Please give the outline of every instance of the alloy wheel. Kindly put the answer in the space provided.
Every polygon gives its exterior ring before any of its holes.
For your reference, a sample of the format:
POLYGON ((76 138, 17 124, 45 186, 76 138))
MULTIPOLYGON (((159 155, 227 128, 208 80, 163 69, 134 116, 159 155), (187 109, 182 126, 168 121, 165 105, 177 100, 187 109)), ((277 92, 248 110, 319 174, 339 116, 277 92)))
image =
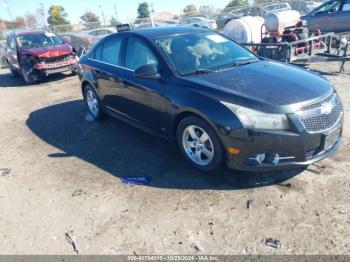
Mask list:
POLYGON ((86 93, 86 101, 90 111, 96 119, 97 115, 98 117, 99 111, 99 103, 95 94, 92 90, 88 90, 86 93))
POLYGON ((214 157, 214 148, 213 143, 211 139, 207 133, 201 127, 194 125, 190 125, 184 129, 183 133, 182 138, 183 147, 188 157, 195 163, 202 166, 208 165, 212 161, 214 157))

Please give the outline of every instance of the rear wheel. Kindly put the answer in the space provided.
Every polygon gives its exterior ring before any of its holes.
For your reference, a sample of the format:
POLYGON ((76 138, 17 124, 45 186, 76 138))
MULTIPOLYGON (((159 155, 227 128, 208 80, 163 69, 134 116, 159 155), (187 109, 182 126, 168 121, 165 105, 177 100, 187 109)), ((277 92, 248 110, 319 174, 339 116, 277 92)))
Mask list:
POLYGON ((84 90, 84 100, 89 112, 95 120, 101 120, 103 116, 102 107, 99 99, 94 89, 94 88, 89 85, 87 85, 84 90))
POLYGON ((177 130, 177 143, 180 150, 183 155, 190 163, 193 166, 197 169, 203 172, 211 172, 220 169, 222 165, 223 159, 223 150, 220 142, 214 130, 210 126, 209 124, 200 118, 195 116, 191 116, 183 119, 179 124, 177 130))

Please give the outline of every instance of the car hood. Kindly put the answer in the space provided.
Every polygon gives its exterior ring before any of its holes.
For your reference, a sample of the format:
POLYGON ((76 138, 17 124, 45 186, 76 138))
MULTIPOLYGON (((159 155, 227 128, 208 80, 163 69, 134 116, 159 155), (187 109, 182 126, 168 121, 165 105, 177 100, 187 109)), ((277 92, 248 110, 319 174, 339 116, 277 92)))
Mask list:
POLYGON ((64 55, 69 54, 72 52, 72 48, 68 45, 66 44, 59 44, 61 45, 56 45, 43 47, 29 48, 24 48, 22 49, 22 53, 26 55, 30 55, 41 58, 48 58, 60 56, 64 55))
POLYGON ((237 100, 237 97, 249 103, 253 101, 260 105, 268 105, 275 108, 309 102, 319 99, 331 93, 334 90, 328 80, 316 74, 297 67, 267 60, 231 68, 222 71, 183 77, 187 80, 194 84, 209 88, 211 90, 215 89, 218 92, 214 92, 221 101, 234 102, 229 100, 237 100))

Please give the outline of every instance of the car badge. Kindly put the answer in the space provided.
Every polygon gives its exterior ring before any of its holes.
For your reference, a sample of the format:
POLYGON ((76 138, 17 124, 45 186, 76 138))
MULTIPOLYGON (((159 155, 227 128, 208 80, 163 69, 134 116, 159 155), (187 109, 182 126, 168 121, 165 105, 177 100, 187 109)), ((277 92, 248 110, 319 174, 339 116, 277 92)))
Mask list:
POLYGON ((333 104, 330 102, 326 102, 328 103, 324 103, 321 107, 321 114, 325 115, 329 115, 332 112, 333 108, 333 104))

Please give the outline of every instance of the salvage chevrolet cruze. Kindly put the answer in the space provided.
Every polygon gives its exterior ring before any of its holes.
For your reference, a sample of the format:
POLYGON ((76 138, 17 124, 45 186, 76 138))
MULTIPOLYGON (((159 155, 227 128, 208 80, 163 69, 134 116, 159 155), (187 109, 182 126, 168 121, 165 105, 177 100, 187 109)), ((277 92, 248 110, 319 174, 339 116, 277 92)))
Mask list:
POLYGON ((148 132, 168 138, 175 138, 182 155, 196 168, 206 173, 218 169, 225 163, 231 169, 250 171, 265 171, 309 165, 330 155, 340 147, 343 124, 343 110, 339 96, 326 79, 298 67, 260 58, 226 37, 205 29, 176 27, 170 28, 137 30, 114 34, 103 39, 80 60, 83 69, 81 76, 83 96, 89 110, 95 119, 100 119, 105 114, 111 115, 148 132))

